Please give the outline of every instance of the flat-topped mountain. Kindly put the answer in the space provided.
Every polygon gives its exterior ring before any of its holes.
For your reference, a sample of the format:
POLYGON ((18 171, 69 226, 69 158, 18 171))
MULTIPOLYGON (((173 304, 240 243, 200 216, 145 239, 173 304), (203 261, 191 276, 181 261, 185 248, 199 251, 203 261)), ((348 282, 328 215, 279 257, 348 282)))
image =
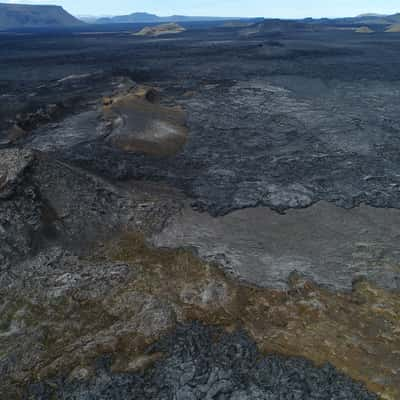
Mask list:
POLYGON ((61 6, 45 5, 36 5, 10 4, 0 3, 0 29, 20 28, 31 27, 45 27, 68 26, 74 26, 84 23, 64 10, 61 6))

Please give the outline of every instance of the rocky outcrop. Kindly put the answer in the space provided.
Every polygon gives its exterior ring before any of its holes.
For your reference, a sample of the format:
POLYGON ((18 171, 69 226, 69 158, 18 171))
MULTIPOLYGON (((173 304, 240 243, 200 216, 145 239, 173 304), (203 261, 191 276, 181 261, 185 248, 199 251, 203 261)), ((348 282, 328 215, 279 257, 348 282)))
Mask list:
POLYGON ((157 188, 157 197, 150 194, 154 189, 142 184, 142 190, 134 189, 131 185, 115 186, 96 176, 54 159, 50 159, 44 155, 27 150, 5 150, 0 151, 0 170, 2 178, 0 192, 0 234, 2 239, 0 243, 0 257, 2 268, 10 267, 10 261, 34 254, 37 250, 49 244, 60 244, 64 246, 83 247, 101 237, 107 237, 115 231, 131 230, 156 231, 164 224, 164 220, 174 208, 180 207, 179 202, 168 198, 167 191, 163 194, 162 188, 157 188))
POLYGON ((140 31, 134 34, 137 36, 147 36, 154 37, 171 34, 177 34, 185 31, 186 29, 179 25, 175 23, 166 23, 168 24, 163 24, 155 26, 146 27, 140 30, 140 31))
POLYGON ((386 29, 385 33, 386 32, 391 33, 396 33, 400 32, 400 24, 394 24, 390 26, 386 29))
POLYGON ((355 30, 356 33, 361 33, 365 34, 374 33, 374 32, 370 27, 366 26, 362 26, 356 29, 355 30))
POLYGON ((6 199, 13 195, 17 189, 17 187, 22 185, 26 169, 30 167, 32 164, 34 156, 32 152, 28 150, 23 150, 5 149, 1 151, 0 168, 0 199, 6 199))

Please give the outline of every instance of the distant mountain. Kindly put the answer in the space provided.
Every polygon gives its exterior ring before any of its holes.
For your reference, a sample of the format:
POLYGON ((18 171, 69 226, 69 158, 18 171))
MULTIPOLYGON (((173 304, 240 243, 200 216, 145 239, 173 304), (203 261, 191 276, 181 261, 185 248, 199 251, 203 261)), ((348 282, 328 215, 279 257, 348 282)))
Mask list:
MULTIPOLYGON (((267 19, 259 23, 251 26, 242 30, 241 33, 242 36, 254 36, 268 34, 272 34, 289 33, 298 32, 313 31, 315 30, 314 25, 305 22, 292 20, 271 19, 267 19)), ((319 24, 317 28, 321 27, 319 24)))
POLYGON ((396 24, 400 23, 400 13, 390 15, 366 14, 355 17, 351 17, 328 19, 329 18, 315 19, 309 18, 304 20, 304 22, 316 24, 324 24, 329 25, 333 24, 338 25, 338 24, 343 25, 388 25, 396 24))
POLYGON ((87 15, 76 15, 76 19, 77 17, 79 20, 89 24, 93 24, 96 23, 97 19, 101 18, 99 16, 87 15))
POLYGON ((160 18, 157 15, 145 13, 132 13, 132 14, 120 16, 106 17, 98 18, 95 22, 100 24, 119 23, 143 23, 160 22, 160 18))
POLYGON ((15 28, 46 27, 69 26, 74 26, 82 24, 84 23, 68 13, 61 6, 34 5, 12 4, 0 3, 0 30, 15 28))
POLYGON ((389 15, 387 14, 371 13, 363 13, 365 14, 361 14, 356 17, 356 18, 373 17, 385 17, 389 15))
POLYGON ((154 14, 145 13, 141 12, 138 12, 127 15, 110 17, 108 18, 100 18, 95 21, 99 24, 122 23, 154 23, 185 22, 202 21, 235 20, 239 20, 242 18, 215 17, 193 16, 172 15, 172 16, 161 17, 154 14))
MULTIPOLYGON (((242 18, 195 16, 190 16, 176 15, 161 17, 153 14, 142 12, 138 12, 127 15, 98 18, 94 22, 98 24, 127 23, 158 23, 158 24, 175 22, 176 23, 202 21, 234 21, 243 20, 247 18, 242 18)), ((400 23, 400 13, 391 15, 369 14, 363 14, 356 17, 335 18, 333 19, 325 18, 318 19, 308 18, 296 21, 300 23, 318 25, 344 25, 342 26, 351 25, 359 26, 378 25, 391 25, 400 23)), ((293 28, 292 26, 288 27, 281 26, 276 28, 293 28)), ((295 29, 301 28, 300 26, 296 26, 295 29)), ((276 20, 266 20, 268 21, 278 21, 276 20)), ((284 19, 279 21, 285 21, 284 19)))
POLYGON ((352 31, 356 33, 360 33, 371 34, 375 32, 383 32, 400 33, 400 13, 386 16, 380 15, 367 15, 355 17, 339 18, 332 19, 324 18, 318 19, 308 18, 300 20, 269 19, 265 19, 260 23, 256 23, 240 31, 241 36, 261 36, 275 34, 287 34, 299 32, 318 32, 334 30, 352 31))
POLYGON ((389 15, 383 16, 385 15, 367 15, 353 18, 349 18, 345 19, 355 24, 369 24, 384 25, 398 23, 400 22, 400 13, 396 13, 398 14, 389 15))

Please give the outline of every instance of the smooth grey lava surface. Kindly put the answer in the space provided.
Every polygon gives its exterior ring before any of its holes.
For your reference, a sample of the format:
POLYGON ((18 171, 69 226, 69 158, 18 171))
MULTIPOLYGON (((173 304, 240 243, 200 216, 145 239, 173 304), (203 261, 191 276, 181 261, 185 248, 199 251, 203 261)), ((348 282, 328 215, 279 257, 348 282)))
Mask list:
POLYGON ((289 210, 286 215, 281 215, 267 208, 253 208, 236 211, 224 217, 214 218, 204 213, 200 213, 187 208, 173 218, 160 233, 155 235, 153 242, 156 246, 178 248, 194 248, 199 256, 207 260, 216 262, 239 278, 256 285, 272 288, 287 288, 289 274, 296 272, 320 285, 337 290, 351 290, 353 282, 361 278, 366 278, 380 286, 389 289, 400 289, 400 252, 398 246, 400 234, 400 211, 393 209, 380 209, 364 206, 349 210, 340 208, 328 203, 320 203, 303 210, 289 210))

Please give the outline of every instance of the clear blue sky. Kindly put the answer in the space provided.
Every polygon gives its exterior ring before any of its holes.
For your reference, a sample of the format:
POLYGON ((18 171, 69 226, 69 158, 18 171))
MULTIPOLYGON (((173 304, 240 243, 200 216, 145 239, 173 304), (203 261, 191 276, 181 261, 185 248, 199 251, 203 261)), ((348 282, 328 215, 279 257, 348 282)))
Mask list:
POLYGON ((400 0, 277 0, 146 0, 137 1, 133 0, 31 0, 0 0, 0 2, 36 4, 55 4, 63 6, 69 12, 76 15, 118 15, 141 11, 149 12, 164 16, 174 14, 217 16, 240 16, 247 17, 251 16, 292 18, 307 17, 322 17, 353 16, 363 13, 391 13, 400 12, 400 0))

